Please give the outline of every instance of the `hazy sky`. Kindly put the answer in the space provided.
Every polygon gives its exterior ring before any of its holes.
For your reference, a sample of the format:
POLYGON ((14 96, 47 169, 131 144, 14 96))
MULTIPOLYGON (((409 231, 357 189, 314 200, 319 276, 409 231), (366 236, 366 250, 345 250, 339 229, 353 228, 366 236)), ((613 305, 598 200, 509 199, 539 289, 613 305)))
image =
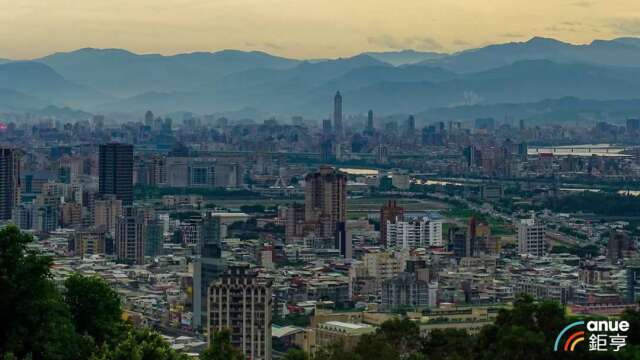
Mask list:
POLYGON ((387 50, 410 48, 421 50, 452 51, 492 43, 525 40, 536 34, 576 43, 586 43, 595 38, 606 39, 622 36, 640 36, 640 0, 333 0, 23 0, 0 0, 0 57, 19 59, 36 57, 57 51, 68 51, 83 47, 125 48, 135 52, 172 54, 182 52, 219 50, 228 48, 248 50, 255 49, 290 57, 307 58, 349 56, 367 50, 387 50))

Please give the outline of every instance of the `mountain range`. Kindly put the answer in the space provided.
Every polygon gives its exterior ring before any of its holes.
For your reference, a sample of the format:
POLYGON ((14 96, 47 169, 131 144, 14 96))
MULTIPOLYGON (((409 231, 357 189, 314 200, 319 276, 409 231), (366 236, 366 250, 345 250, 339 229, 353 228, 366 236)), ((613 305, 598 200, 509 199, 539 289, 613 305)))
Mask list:
POLYGON ((139 55, 125 50, 87 48, 65 53, 58 53, 28 61, 0 60, 0 111, 29 111, 50 105, 65 106, 92 112, 142 112, 150 108, 157 112, 192 111, 198 113, 223 113, 249 108, 262 112, 327 116, 332 110, 332 97, 337 89, 343 93, 345 113, 362 113, 371 108, 378 114, 412 113, 431 114, 438 109, 479 107, 483 108, 498 104, 527 104, 568 97, 598 101, 626 100, 640 98, 640 38, 597 40, 585 45, 575 45, 551 39, 535 37, 528 41, 499 44, 448 54, 408 50, 391 52, 369 52, 347 58, 308 61, 279 57, 262 52, 227 50, 211 53, 202 52, 167 56, 155 54, 139 55))

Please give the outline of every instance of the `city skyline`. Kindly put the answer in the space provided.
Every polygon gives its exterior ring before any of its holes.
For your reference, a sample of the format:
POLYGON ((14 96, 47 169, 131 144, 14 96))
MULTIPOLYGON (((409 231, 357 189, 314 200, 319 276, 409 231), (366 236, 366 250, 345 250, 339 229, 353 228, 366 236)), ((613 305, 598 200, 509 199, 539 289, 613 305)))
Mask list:
POLYGON ((615 2, 566 0, 561 2, 546 0, 521 7, 512 1, 405 1, 400 4, 372 3, 361 0, 344 3, 326 2, 322 4, 311 4, 305 1, 282 0, 263 2, 248 0, 231 4, 226 1, 213 2, 189 1, 170 2, 165 0, 151 3, 146 0, 123 4, 110 2, 108 6, 96 1, 85 2, 81 5, 73 3, 45 3, 29 0, 18 3, 0 2, 0 20, 10 31, 0 32, 0 57, 15 59, 30 59, 56 52, 64 52, 86 47, 107 48, 124 48, 134 52, 170 54, 201 51, 217 51, 225 49, 258 50, 293 58, 331 58, 349 56, 362 52, 413 49, 420 51, 451 52, 497 43, 526 40, 534 36, 551 37, 574 44, 586 44, 594 40, 640 35, 640 4, 627 0, 615 2), (128 12, 121 12, 119 5, 126 5, 128 12), (389 15, 404 21, 389 21, 389 15))

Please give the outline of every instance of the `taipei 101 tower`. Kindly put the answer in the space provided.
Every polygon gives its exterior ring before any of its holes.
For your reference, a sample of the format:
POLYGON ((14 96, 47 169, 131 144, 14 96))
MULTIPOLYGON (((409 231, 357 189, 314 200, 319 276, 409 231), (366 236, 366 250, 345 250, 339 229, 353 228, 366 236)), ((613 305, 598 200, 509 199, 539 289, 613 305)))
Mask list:
POLYGON ((342 97, 339 91, 337 91, 334 100, 334 126, 336 139, 340 140, 343 136, 342 113, 342 97))

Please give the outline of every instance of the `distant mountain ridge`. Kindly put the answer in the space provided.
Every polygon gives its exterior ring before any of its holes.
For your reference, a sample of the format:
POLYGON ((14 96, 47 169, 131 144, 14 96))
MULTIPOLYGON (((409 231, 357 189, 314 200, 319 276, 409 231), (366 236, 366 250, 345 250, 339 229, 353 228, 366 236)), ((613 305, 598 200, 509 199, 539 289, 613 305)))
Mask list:
POLYGON ((517 61, 541 59, 564 63, 587 63, 611 66, 626 66, 635 67, 640 66, 640 38, 621 38, 610 40, 596 40, 586 45, 575 45, 548 38, 535 37, 525 42, 513 42, 486 46, 481 48, 462 51, 441 58, 425 60, 421 64, 441 67, 456 72, 467 73, 481 71, 508 65, 517 61))
POLYGON ((440 59, 447 56, 449 54, 433 52, 424 52, 408 49, 409 50, 377 52, 368 52, 362 53, 376 59, 395 66, 408 65, 419 63, 424 61, 440 59))
POLYGON ((413 51, 369 52, 346 58, 323 60, 299 60, 280 57, 261 52, 226 50, 212 53, 200 52, 167 56, 156 54, 141 55, 119 49, 82 49, 66 53, 57 53, 31 61, 0 63, 0 87, 7 96, 0 103, 5 109, 26 109, 30 104, 41 107, 46 105, 69 106, 88 111, 113 112, 140 112, 149 109, 160 112, 191 111, 198 113, 236 113, 241 109, 251 108, 254 113, 302 114, 323 117, 329 116, 332 110, 332 97, 336 90, 343 92, 345 113, 362 113, 372 108, 377 114, 414 113, 432 109, 465 106, 487 106, 504 103, 530 103, 557 98, 571 97, 601 101, 634 99, 640 97, 640 38, 597 40, 585 45, 575 45, 548 38, 535 37, 527 41, 498 44, 451 54, 413 51))
POLYGON ((23 94, 28 97, 36 98, 47 104, 57 104, 76 107, 91 106, 107 101, 111 100, 112 98, 88 87, 76 84, 67 80, 47 65, 38 62, 28 61, 19 61, 15 62, 10 62, 0 65, 0 88, 23 94))
POLYGON ((34 60, 48 65, 70 80, 119 97, 133 96, 147 91, 183 91, 192 89, 201 84, 235 72, 258 68, 284 69, 297 65, 299 61, 275 56, 262 52, 255 51, 247 52, 235 50, 224 50, 212 53, 198 52, 167 56, 156 54, 139 55, 122 49, 100 49, 86 48, 66 53, 57 53, 34 60))

